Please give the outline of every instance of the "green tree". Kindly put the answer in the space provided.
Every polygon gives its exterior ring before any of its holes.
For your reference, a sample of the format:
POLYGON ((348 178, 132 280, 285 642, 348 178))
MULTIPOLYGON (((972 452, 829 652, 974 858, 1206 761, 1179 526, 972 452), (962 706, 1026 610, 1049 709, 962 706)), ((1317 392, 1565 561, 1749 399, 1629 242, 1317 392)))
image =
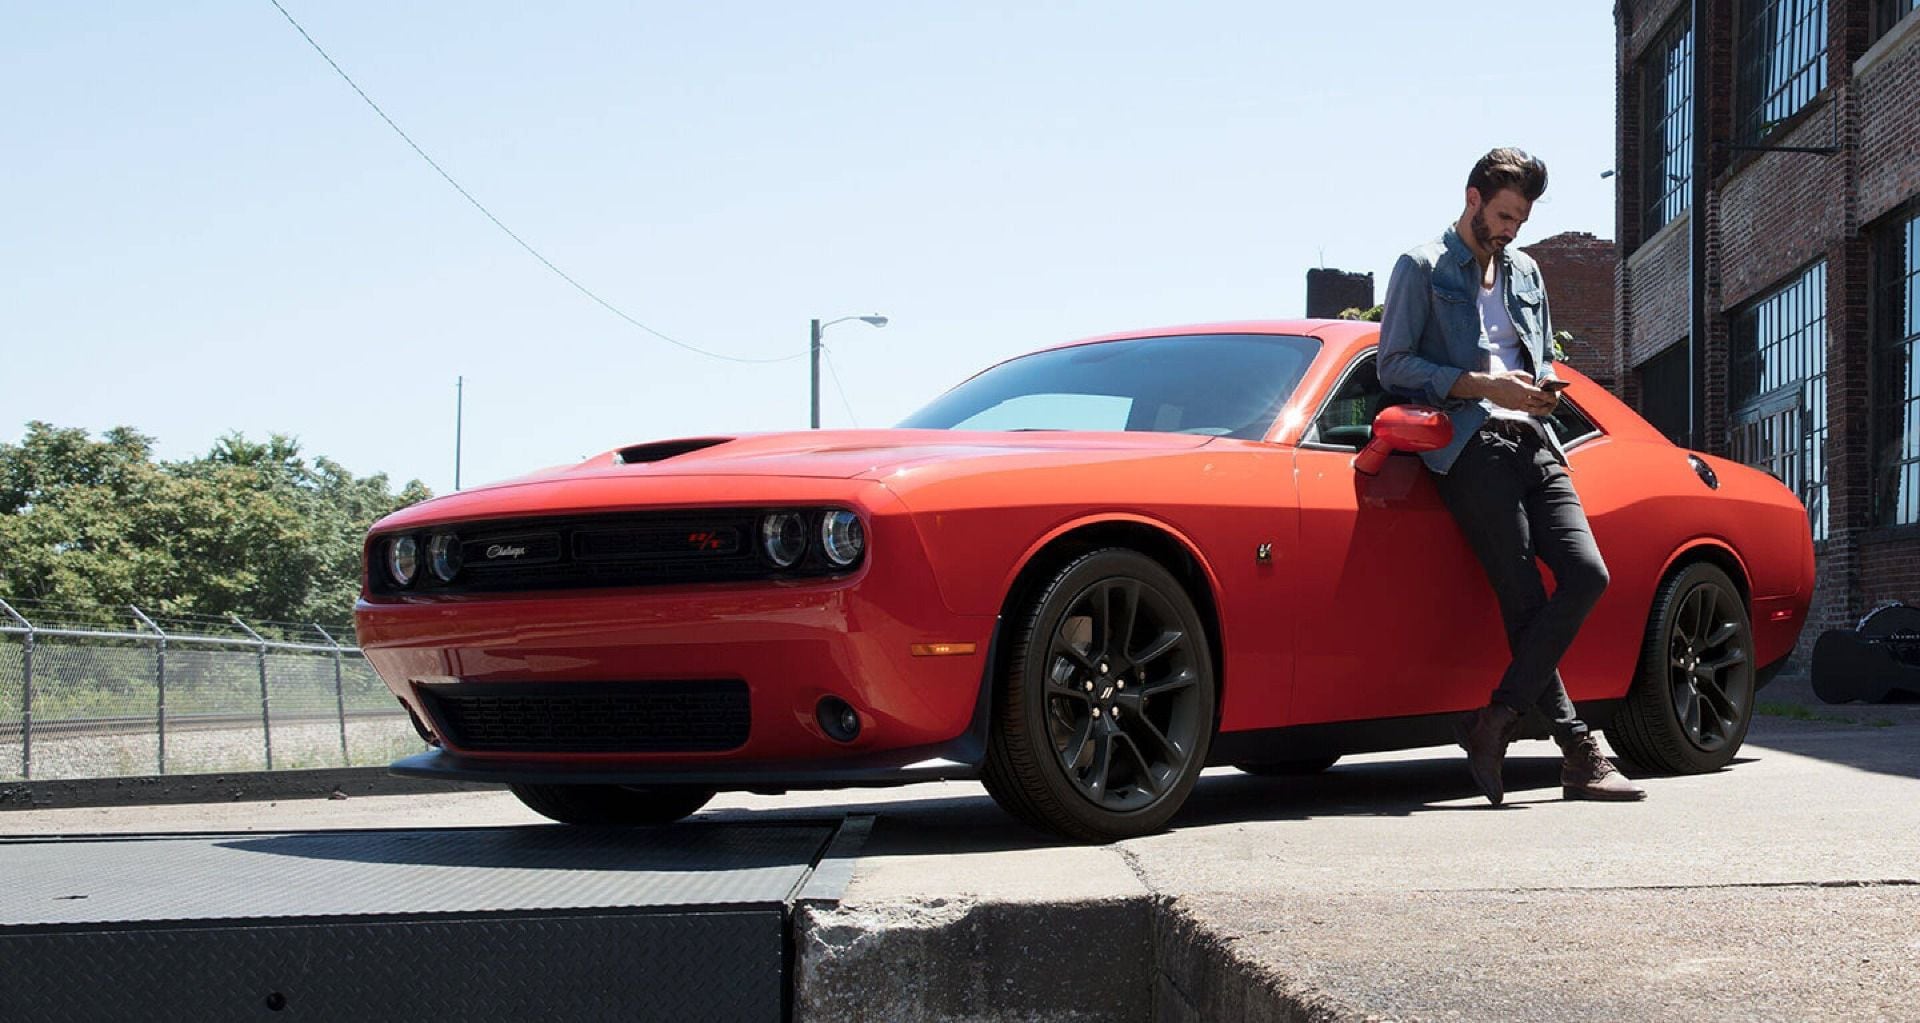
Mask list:
POLYGON ((306 462, 297 439, 277 434, 257 443, 237 433, 224 436, 203 457, 175 462, 154 462, 151 438, 121 426, 94 440, 81 430, 34 422, 19 445, 0 444, 0 593, 63 604, 86 606, 138 603, 164 613, 237 614, 254 619, 337 622, 344 618, 358 590, 361 541, 369 524, 391 511, 432 496, 416 479, 394 494, 384 473, 359 478, 329 458, 306 462))

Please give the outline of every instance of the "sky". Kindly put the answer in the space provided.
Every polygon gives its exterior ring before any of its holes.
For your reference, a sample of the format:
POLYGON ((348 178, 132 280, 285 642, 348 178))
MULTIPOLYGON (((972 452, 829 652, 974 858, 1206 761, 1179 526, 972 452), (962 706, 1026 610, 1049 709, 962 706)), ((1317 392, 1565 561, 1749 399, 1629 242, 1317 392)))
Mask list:
POLYGON ((885 328, 848 320, 828 329, 821 404, 824 427, 888 427, 965 377, 1001 359, 1079 337, 1159 325, 1301 316, 1309 267, 1373 271, 1379 295, 1395 257, 1457 217, 1467 169, 1492 145, 1521 145, 1546 160, 1552 179, 1519 244, 1571 230, 1613 235, 1613 4, 1575 0, 1504 19, 1492 8, 1418 2, 852 2, 280 2, 342 69, 454 180, 545 259, 626 315, 683 343, 759 364, 699 356, 638 329, 571 286, 476 209, 355 94, 269 0, 37 4, 0 3, 0 443, 16 443, 34 419, 96 432, 124 424, 156 438, 159 458, 193 458, 226 433, 285 434, 356 472, 454 487, 456 379, 464 377, 460 482, 468 487, 646 440, 807 427, 809 319, 883 313, 885 328))

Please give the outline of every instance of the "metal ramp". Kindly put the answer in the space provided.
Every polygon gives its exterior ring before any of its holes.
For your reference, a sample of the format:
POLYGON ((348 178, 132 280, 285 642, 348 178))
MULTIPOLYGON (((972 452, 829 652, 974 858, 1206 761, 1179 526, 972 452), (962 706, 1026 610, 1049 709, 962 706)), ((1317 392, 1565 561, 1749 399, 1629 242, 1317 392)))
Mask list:
POLYGON ((464 1019, 781 1020, 790 992, 790 909, 800 899, 837 899, 871 819, 755 823, 692 823, 661 829, 624 831, 545 826, 489 828, 0 839, 0 1018, 4 1020, 374 1020, 464 1019))

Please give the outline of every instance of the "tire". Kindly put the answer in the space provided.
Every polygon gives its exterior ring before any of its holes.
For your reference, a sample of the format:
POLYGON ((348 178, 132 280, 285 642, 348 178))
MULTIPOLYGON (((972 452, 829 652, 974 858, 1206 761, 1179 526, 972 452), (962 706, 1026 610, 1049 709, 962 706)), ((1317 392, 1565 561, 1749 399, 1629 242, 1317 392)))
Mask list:
POLYGON ((1009 654, 997 678, 983 782, 1001 807, 1029 824, 1078 841, 1103 842, 1155 832, 1182 807, 1203 767, 1214 726, 1216 682, 1204 624, 1182 585, 1156 561, 1126 548, 1104 548, 1081 555, 1057 570, 1027 605, 1016 610, 1009 654))
POLYGON ((1756 678, 1751 624, 1745 602, 1728 576, 1716 566, 1697 561, 1666 580, 1658 590, 1649 618, 1636 678, 1606 733, 1615 752, 1635 766, 1654 773, 1689 774, 1719 770, 1732 761, 1743 742, 1753 715, 1756 678))
POLYGON ((715 790, 684 787, 641 788, 592 784, 513 784, 509 788, 521 802, 536 813, 562 823, 585 826, 623 827, 664 825, 685 818, 698 810, 714 797, 715 790))
POLYGON ((1322 773, 1332 767, 1340 758, 1336 755, 1252 763, 1237 763, 1233 765, 1237 770, 1250 775, 1266 777, 1304 776, 1322 773))

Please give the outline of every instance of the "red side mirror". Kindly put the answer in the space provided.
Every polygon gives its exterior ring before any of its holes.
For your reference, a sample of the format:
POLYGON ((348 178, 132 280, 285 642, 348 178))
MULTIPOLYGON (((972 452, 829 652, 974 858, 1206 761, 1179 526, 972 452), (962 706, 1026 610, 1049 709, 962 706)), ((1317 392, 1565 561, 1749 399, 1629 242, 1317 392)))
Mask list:
POLYGON ((1371 441, 1352 459, 1353 469, 1365 475, 1376 475, 1384 465, 1387 457, 1396 451, 1419 452, 1446 447, 1454 439, 1451 420, 1440 410, 1428 406, 1401 405, 1386 407, 1375 417, 1371 441))

